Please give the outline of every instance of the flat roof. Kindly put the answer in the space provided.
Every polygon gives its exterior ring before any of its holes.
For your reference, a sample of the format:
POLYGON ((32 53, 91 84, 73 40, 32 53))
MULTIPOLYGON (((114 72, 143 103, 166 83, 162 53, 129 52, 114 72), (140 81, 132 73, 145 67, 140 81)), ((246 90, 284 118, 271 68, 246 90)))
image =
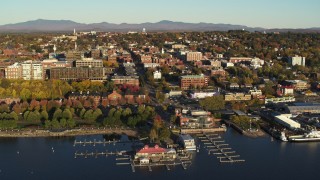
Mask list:
POLYGON ((187 140, 194 140, 194 138, 193 138, 188 134, 180 134, 179 137, 181 137, 184 141, 187 140))

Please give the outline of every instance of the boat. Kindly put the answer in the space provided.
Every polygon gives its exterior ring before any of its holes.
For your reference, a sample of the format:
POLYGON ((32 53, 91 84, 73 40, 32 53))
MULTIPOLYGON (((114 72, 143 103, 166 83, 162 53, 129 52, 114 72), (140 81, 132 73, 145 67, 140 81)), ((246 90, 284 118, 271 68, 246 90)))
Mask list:
POLYGON ((273 141, 273 137, 274 138, 281 141, 287 142, 288 140, 288 139, 285 134, 285 131, 283 130, 279 130, 275 128, 269 128, 262 126, 262 127, 266 132, 270 134, 272 138, 271 137, 271 141, 273 141))
POLYGON ((286 132, 282 131, 279 138, 281 141, 286 141, 284 142, 288 141, 287 136, 286 138, 285 133, 286 132))
POLYGON ((313 130, 308 133, 303 134, 305 135, 297 135, 291 136, 289 137, 289 141, 298 142, 303 142, 316 141, 320 141, 320 131, 313 130))

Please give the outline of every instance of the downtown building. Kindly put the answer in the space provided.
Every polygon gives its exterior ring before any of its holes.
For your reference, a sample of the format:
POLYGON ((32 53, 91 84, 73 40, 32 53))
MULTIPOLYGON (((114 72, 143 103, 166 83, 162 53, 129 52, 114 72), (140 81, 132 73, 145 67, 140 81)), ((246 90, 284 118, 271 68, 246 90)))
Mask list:
POLYGON ((106 80, 106 72, 104 68, 98 67, 93 68, 85 67, 73 67, 71 68, 54 68, 50 69, 50 79, 70 80, 91 80, 102 81, 106 80))
POLYGON ((5 69, 5 78, 10 79, 22 79, 22 68, 21 64, 17 63, 14 64, 10 66, 7 66, 5 69))
POLYGON ((139 76, 114 76, 110 79, 114 82, 114 85, 128 85, 139 86, 139 76))
POLYGON ((101 67, 102 69, 103 65, 103 61, 102 60, 98 60, 91 58, 81 58, 83 59, 74 61, 75 68, 76 67, 101 67))
POLYGON ((189 52, 187 53, 186 54, 186 61, 199 61, 203 59, 203 56, 201 52, 189 52))
POLYGON ((186 90, 192 88, 199 88, 206 87, 208 86, 209 78, 207 77, 202 74, 200 75, 189 75, 181 76, 180 81, 180 85, 181 89, 186 90))
POLYGON ((40 61, 35 61, 30 60, 20 63, 16 63, 12 65, 5 68, 5 77, 8 79, 15 79, 34 80, 43 80, 45 76, 45 75, 42 64, 40 61))

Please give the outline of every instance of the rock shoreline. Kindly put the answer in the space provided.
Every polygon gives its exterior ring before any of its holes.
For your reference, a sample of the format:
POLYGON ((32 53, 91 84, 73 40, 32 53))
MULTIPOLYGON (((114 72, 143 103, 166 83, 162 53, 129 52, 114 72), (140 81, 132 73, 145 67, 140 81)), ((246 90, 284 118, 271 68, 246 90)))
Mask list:
POLYGON ((129 136, 133 136, 136 137, 137 135, 137 131, 132 129, 104 129, 96 129, 92 128, 94 129, 74 129, 61 131, 57 132, 46 130, 36 130, 32 129, 28 130, 27 129, 23 130, 1 130, 0 133, 0 138, 3 137, 13 138, 18 137, 53 137, 74 136, 89 135, 110 134, 114 134, 112 133, 119 134, 125 134, 129 136))

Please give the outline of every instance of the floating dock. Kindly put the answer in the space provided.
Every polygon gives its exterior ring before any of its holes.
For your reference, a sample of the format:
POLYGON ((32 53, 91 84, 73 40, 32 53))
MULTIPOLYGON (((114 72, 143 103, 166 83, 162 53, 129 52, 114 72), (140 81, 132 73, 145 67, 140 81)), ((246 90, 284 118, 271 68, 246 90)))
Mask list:
POLYGON ((240 157, 240 155, 234 154, 237 152, 233 151, 230 151, 233 149, 229 147, 228 148, 229 144, 225 143, 225 141, 217 134, 207 134, 203 133, 205 134, 199 134, 197 135, 200 141, 204 144, 208 151, 209 156, 211 154, 216 155, 219 160, 220 163, 228 163, 245 162, 245 160, 243 159, 239 159, 240 157))
POLYGON ((101 145, 101 144, 105 146, 107 144, 113 144, 121 142, 117 140, 109 141, 111 140, 107 141, 106 140, 100 141, 102 140, 96 141, 94 138, 94 141, 90 141, 92 140, 88 141, 87 140, 81 141, 81 140, 79 141, 75 140, 73 146, 80 145, 84 146, 89 145, 93 145, 93 146, 97 145, 101 145))

